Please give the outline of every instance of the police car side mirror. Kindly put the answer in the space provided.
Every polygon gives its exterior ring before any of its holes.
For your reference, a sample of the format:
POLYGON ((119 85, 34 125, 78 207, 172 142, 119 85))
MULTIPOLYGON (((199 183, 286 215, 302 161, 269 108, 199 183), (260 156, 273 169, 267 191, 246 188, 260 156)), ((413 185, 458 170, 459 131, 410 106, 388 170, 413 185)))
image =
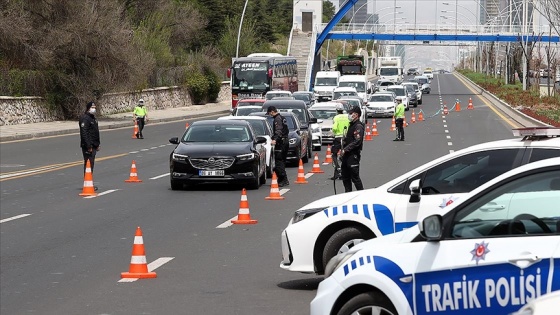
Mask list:
POLYGON ((169 142, 172 144, 179 144, 179 142, 178 137, 174 137, 170 139, 169 138, 169 142))
POLYGON ((428 241, 437 241, 441 240, 443 232, 443 220, 441 215, 431 215, 422 220, 419 225, 420 231, 421 236, 425 238, 428 241))
POLYGON ((420 179, 415 179, 417 180, 413 180, 409 186, 411 196, 410 197, 409 202, 414 203, 415 203, 419 202, 421 198, 420 179))

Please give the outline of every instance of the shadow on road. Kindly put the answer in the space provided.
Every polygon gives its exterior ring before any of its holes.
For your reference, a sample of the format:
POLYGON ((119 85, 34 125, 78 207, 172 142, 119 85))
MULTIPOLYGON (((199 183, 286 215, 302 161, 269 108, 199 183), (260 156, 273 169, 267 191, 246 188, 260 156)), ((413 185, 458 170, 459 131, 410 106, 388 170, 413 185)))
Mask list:
POLYGON ((317 290, 319 284, 323 279, 324 281, 324 277, 317 277, 319 278, 293 280, 284 282, 278 284, 278 287, 289 290, 301 290, 310 291, 317 290))

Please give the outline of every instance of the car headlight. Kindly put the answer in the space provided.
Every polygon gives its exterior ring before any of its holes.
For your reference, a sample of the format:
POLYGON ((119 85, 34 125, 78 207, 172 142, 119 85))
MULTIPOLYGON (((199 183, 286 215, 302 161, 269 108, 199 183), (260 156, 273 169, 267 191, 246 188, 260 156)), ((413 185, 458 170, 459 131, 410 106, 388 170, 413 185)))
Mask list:
POLYGON ((299 210, 295 211, 293 216, 292 223, 293 224, 294 224, 303 220, 311 216, 324 210, 327 207, 320 207, 322 208, 318 208, 299 210))
POLYGON ((312 128, 312 133, 319 133, 320 132, 320 128, 318 127, 314 127, 316 128, 312 128))
POLYGON ((172 160, 177 161, 186 161, 189 157, 189 156, 181 154, 173 153, 172 156, 172 160))
POLYGON ((292 138, 289 139, 289 144, 294 145, 292 144, 296 144, 297 140, 298 139, 292 138))
POLYGON ((246 161, 256 159, 257 155, 258 154, 252 153, 248 153, 250 154, 244 154, 236 156, 236 158, 240 161, 246 161))
POLYGON ((331 275, 340 267, 352 257, 356 252, 346 252, 337 255, 332 258, 327 264, 325 268, 324 274, 325 278, 329 277, 331 275))

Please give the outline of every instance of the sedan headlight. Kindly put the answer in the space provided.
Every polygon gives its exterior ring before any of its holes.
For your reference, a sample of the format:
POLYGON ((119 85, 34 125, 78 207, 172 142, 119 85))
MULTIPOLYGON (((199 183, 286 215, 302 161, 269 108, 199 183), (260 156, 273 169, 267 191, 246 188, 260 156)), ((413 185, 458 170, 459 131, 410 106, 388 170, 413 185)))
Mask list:
POLYGON ((346 252, 337 255, 332 258, 327 264, 325 268, 324 274, 325 278, 329 277, 331 275, 340 267, 350 259, 356 252, 346 252))
POLYGON ((297 140, 298 139, 292 138, 289 139, 289 144, 294 145, 292 144, 296 144, 297 140))
POLYGON ((311 216, 324 210, 327 207, 323 207, 319 208, 309 209, 299 210, 295 211, 294 215, 293 216, 292 224, 294 224, 303 220, 311 216))
POLYGON ((257 158, 257 154, 253 153, 248 153, 250 154, 244 154, 236 156, 236 158, 240 161, 245 161, 252 160, 257 158))
POLYGON ((174 153, 172 155, 172 159, 175 161, 186 161, 189 157, 186 155, 174 153))
POLYGON ((315 127, 313 128, 312 129, 312 133, 319 133, 320 132, 320 128, 319 127, 315 127))

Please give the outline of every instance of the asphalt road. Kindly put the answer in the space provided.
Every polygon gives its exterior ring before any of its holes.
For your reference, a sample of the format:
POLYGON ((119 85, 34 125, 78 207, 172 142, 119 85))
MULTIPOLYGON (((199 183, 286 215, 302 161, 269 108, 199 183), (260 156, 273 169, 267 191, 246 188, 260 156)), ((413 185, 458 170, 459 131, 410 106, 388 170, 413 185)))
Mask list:
MULTIPOLYGON (((233 185, 198 185, 192 190, 170 191, 168 174, 169 153, 173 148, 167 140, 183 133, 184 122, 147 125, 144 140, 132 140, 129 128, 101 132, 102 146, 95 165, 94 180, 101 195, 95 198, 79 198, 83 182, 81 153, 77 134, 2 144, 0 155, 2 175, 11 174, 15 176, 1 179, 0 242, 0 314, 306 314, 322 277, 283 271, 278 267, 281 259, 280 234, 296 209, 316 199, 333 194, 332 169, 331 165, 320 165, 326 173, 309 176, 307 185, 296 185, 297 167, 287 169, 291 183, 283 201, 266 201, 270 188, 270 180, 257 191, 248 191, 251 218, 259 220, 257 225, 222 225, 237 215, 242 187, 233 185), (157 278, 120 283, 120 272, 128 271, 135 230, 138 226, 142 228, 148 264, 155 261, 157 278), (141 183, 124 183, 129 175, 132 159, 136 162, 141 183)), ((512 137, 510 121, 477 97, 452 74, 436 75, 432 83, 432 93, 424 96, 424 102, 415 111, 422 109, 426 121, 412 124, 405 129, 406 142, 393 142, 394 132, 390 132, 391 119, 380 119, 377 124, 379 136, 364 144, 361 174, 366 189, 375 187, 415 167, 447 153, 478 143, 512 137), (451 111, 444 119, 438 111, 444 102, 451 108, 457 98, 462 102, 462 112, 451 111), (473 99, 475 110, 466 111, 469 97, 473 99)), ((338 192, 343 191, 342 182, 336 181, 338 192)), ((325 157, 324 149, 318 155, 322 163, 325 157)), ((310 171, 313 164, 307 163, 304 170, 310 171)))

